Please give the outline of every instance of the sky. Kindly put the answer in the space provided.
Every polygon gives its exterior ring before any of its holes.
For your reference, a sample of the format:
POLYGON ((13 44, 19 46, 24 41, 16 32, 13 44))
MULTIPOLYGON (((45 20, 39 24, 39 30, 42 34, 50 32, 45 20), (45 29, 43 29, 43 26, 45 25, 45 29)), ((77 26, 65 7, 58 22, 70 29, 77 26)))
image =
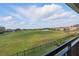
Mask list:
POLYGON ((61 4, 57 3, 59 4, 53 3, 0 3, 0 26, 3 26, 7 28, 8 29, 14 29, 18 28, 25 29, 31 29, 35 28, 33 29, 38 28, 50 28, 57 27, 70 26, 75 24, 79 24, 79 16, 78 18, 79 14, 77 13, 68 6, 66 4, 60 3, 61 4))

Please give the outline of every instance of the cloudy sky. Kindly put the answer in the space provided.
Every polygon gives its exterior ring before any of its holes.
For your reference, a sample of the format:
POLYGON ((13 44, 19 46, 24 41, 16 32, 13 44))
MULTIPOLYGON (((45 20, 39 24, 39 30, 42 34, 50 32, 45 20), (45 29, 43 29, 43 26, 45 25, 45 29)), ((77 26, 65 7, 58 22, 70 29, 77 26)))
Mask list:
POLYGON ((17 28, 27 28, 25 29, 32 28, 45 28, 49 27, 49 28, 53 27, 68 26, 75 24, 78 24, 79 22, 79 16, 76 12, 66 5, 64 4, 53 4, 49 3, 51 4, 45 3, 38 3, 32 4, 34 3, 30 3, 26 4, 28 3, 24 4, 25 3, 22 4, 18 3, 20 4, 16 3, 18 4, 13 4, 9 3, 11 4, 0 4, 0 26, 3 26, 7 28, 14 28, 12 29, 17 28))

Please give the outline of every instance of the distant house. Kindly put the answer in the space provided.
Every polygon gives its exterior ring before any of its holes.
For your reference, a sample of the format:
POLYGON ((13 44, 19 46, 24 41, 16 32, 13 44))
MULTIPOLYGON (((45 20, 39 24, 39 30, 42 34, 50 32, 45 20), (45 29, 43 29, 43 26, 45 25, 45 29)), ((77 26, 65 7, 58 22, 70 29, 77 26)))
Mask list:
POLYGON ((75 24, 77 25, 70 26, 69 29, 72 30, 78 30, 79 28, 79 24, 75 24))
POLYGON ((55 30, 62 31, 64 31, 65 28, 63 27, 56 27, 55 30))
POLYGON ((49 31, 49 28, 42 28, 41 31, 49 31))
POLYGON ((41 31, 49 31, 49 29, 44 29, 41 31))
POLYGON ((15 32, 15 30, 13 29, 7 29, 6 32, 15 32))
POLYGON ((68 31, 79 30, 79 24, 76 24, 76 25, 65 27, 56 27, 55 30, 66 31, 68 31))

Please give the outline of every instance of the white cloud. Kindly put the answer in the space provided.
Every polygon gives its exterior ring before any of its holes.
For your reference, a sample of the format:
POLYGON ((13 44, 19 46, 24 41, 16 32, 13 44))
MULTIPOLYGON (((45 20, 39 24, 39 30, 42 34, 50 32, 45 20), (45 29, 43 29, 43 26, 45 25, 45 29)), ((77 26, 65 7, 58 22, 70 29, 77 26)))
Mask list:
POLYGON ((20 14, 25 17, 27 17, 31 19, 36 19, 50 16, 54 13, 60 11, 58 10, 62 10, 64 9, 60 6, 55 4, 50 4, 52 5, 45 5, 41 7, 34 6, 30 6, 26 8, 22 7, 16 7, 15 11, 16 11, 20 14))
POLYGON ((66 19, 70 19, 78 15, 74 15, 76 14, 71 12, 65 11, 63 11, 59 13, 55 13, 50 16, 44 20, 53 20, 60 19, 60 18, 64 20, 64 17, 66 19))
POLYGON ((22 25, 26 23, 25 22, 23 21, 18 24, 22 25))
POLYGON ((1 19, 6 22, 8 22, 14 19, 13 18, 12 16, 4 16, 0 17, 0 19, 1 19))
MULTIPOLYGON (((8 24, 10 28, 12 25, 15 27, 20 27, 21 26, 22 28, 22 25, 29 28, 30 26, 41 27, 39 26, 43 27, 50 26, 50 27, 53 25, 49 25, 55 21, 53 20, 56 20, 61 21, 63 18, 63 21, 68 22, 72 22, 71 19, 76 20, 74 19, 79 19, 78 15, 74 12, 72 11, 68 11, 64 9, 65 7, 64 8, 60 5, 54 4, 52 4, 48 5, 44 5, 40 7, 41 6, 37 6, 35 5, 26 7, 18 6, 10 6, 12 7, 8 6, 14 10, 9 12, 11 13, 9 13, 10 15, 11 16, 7 16, 3 17, 3 20, 6 21, 10 21, 9 25, 8 23, 7 26, 8 28, 8 24), (14 22, 10 20, 15 20, 13 19, 18 20, 20 21, 16 21, 14 25, 13 25, 14 22), (25 24, 27 25, 24 25, 25 24), (38 25, 39 24, 41 25, 38 25)), ((63 22, 59 22, 59 24, 62 23, 65 25, 65 23, 63 22)))
POLYGON ((34 6, 24 7, 16 7, 18 6, 14 7, 14 10, 21 16, 22 16, 23 19, 24 17, 30 19, 34 21, 39 20, 37 19, 48 20, 48 19, 51 20, 52 19, 53 20, 57 18, 61 18, 65 17, 69 18, 73 16, 75 13, 76 12, 70 11, 65 11, 65 10, 62 6, 55 4, 51 4, 49 5, 45 5, 41 7, 33 5, 34 6))

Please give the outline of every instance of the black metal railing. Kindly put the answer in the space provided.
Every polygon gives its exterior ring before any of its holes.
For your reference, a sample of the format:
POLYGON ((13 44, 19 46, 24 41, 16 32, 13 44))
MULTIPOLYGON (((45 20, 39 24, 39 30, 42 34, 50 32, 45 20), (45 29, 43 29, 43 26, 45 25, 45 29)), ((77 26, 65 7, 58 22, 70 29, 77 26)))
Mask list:
POLYGON ((54 55, 59 56, 66 56, 64 55, 69 56, 79 55, 79 50, 78 52, 79 48, 78 49, 79 45, 79 36, 77 37, 76 37, 62 45, 58 47, 52 51, 47 53, 45 56, 56 56, 54 55))

